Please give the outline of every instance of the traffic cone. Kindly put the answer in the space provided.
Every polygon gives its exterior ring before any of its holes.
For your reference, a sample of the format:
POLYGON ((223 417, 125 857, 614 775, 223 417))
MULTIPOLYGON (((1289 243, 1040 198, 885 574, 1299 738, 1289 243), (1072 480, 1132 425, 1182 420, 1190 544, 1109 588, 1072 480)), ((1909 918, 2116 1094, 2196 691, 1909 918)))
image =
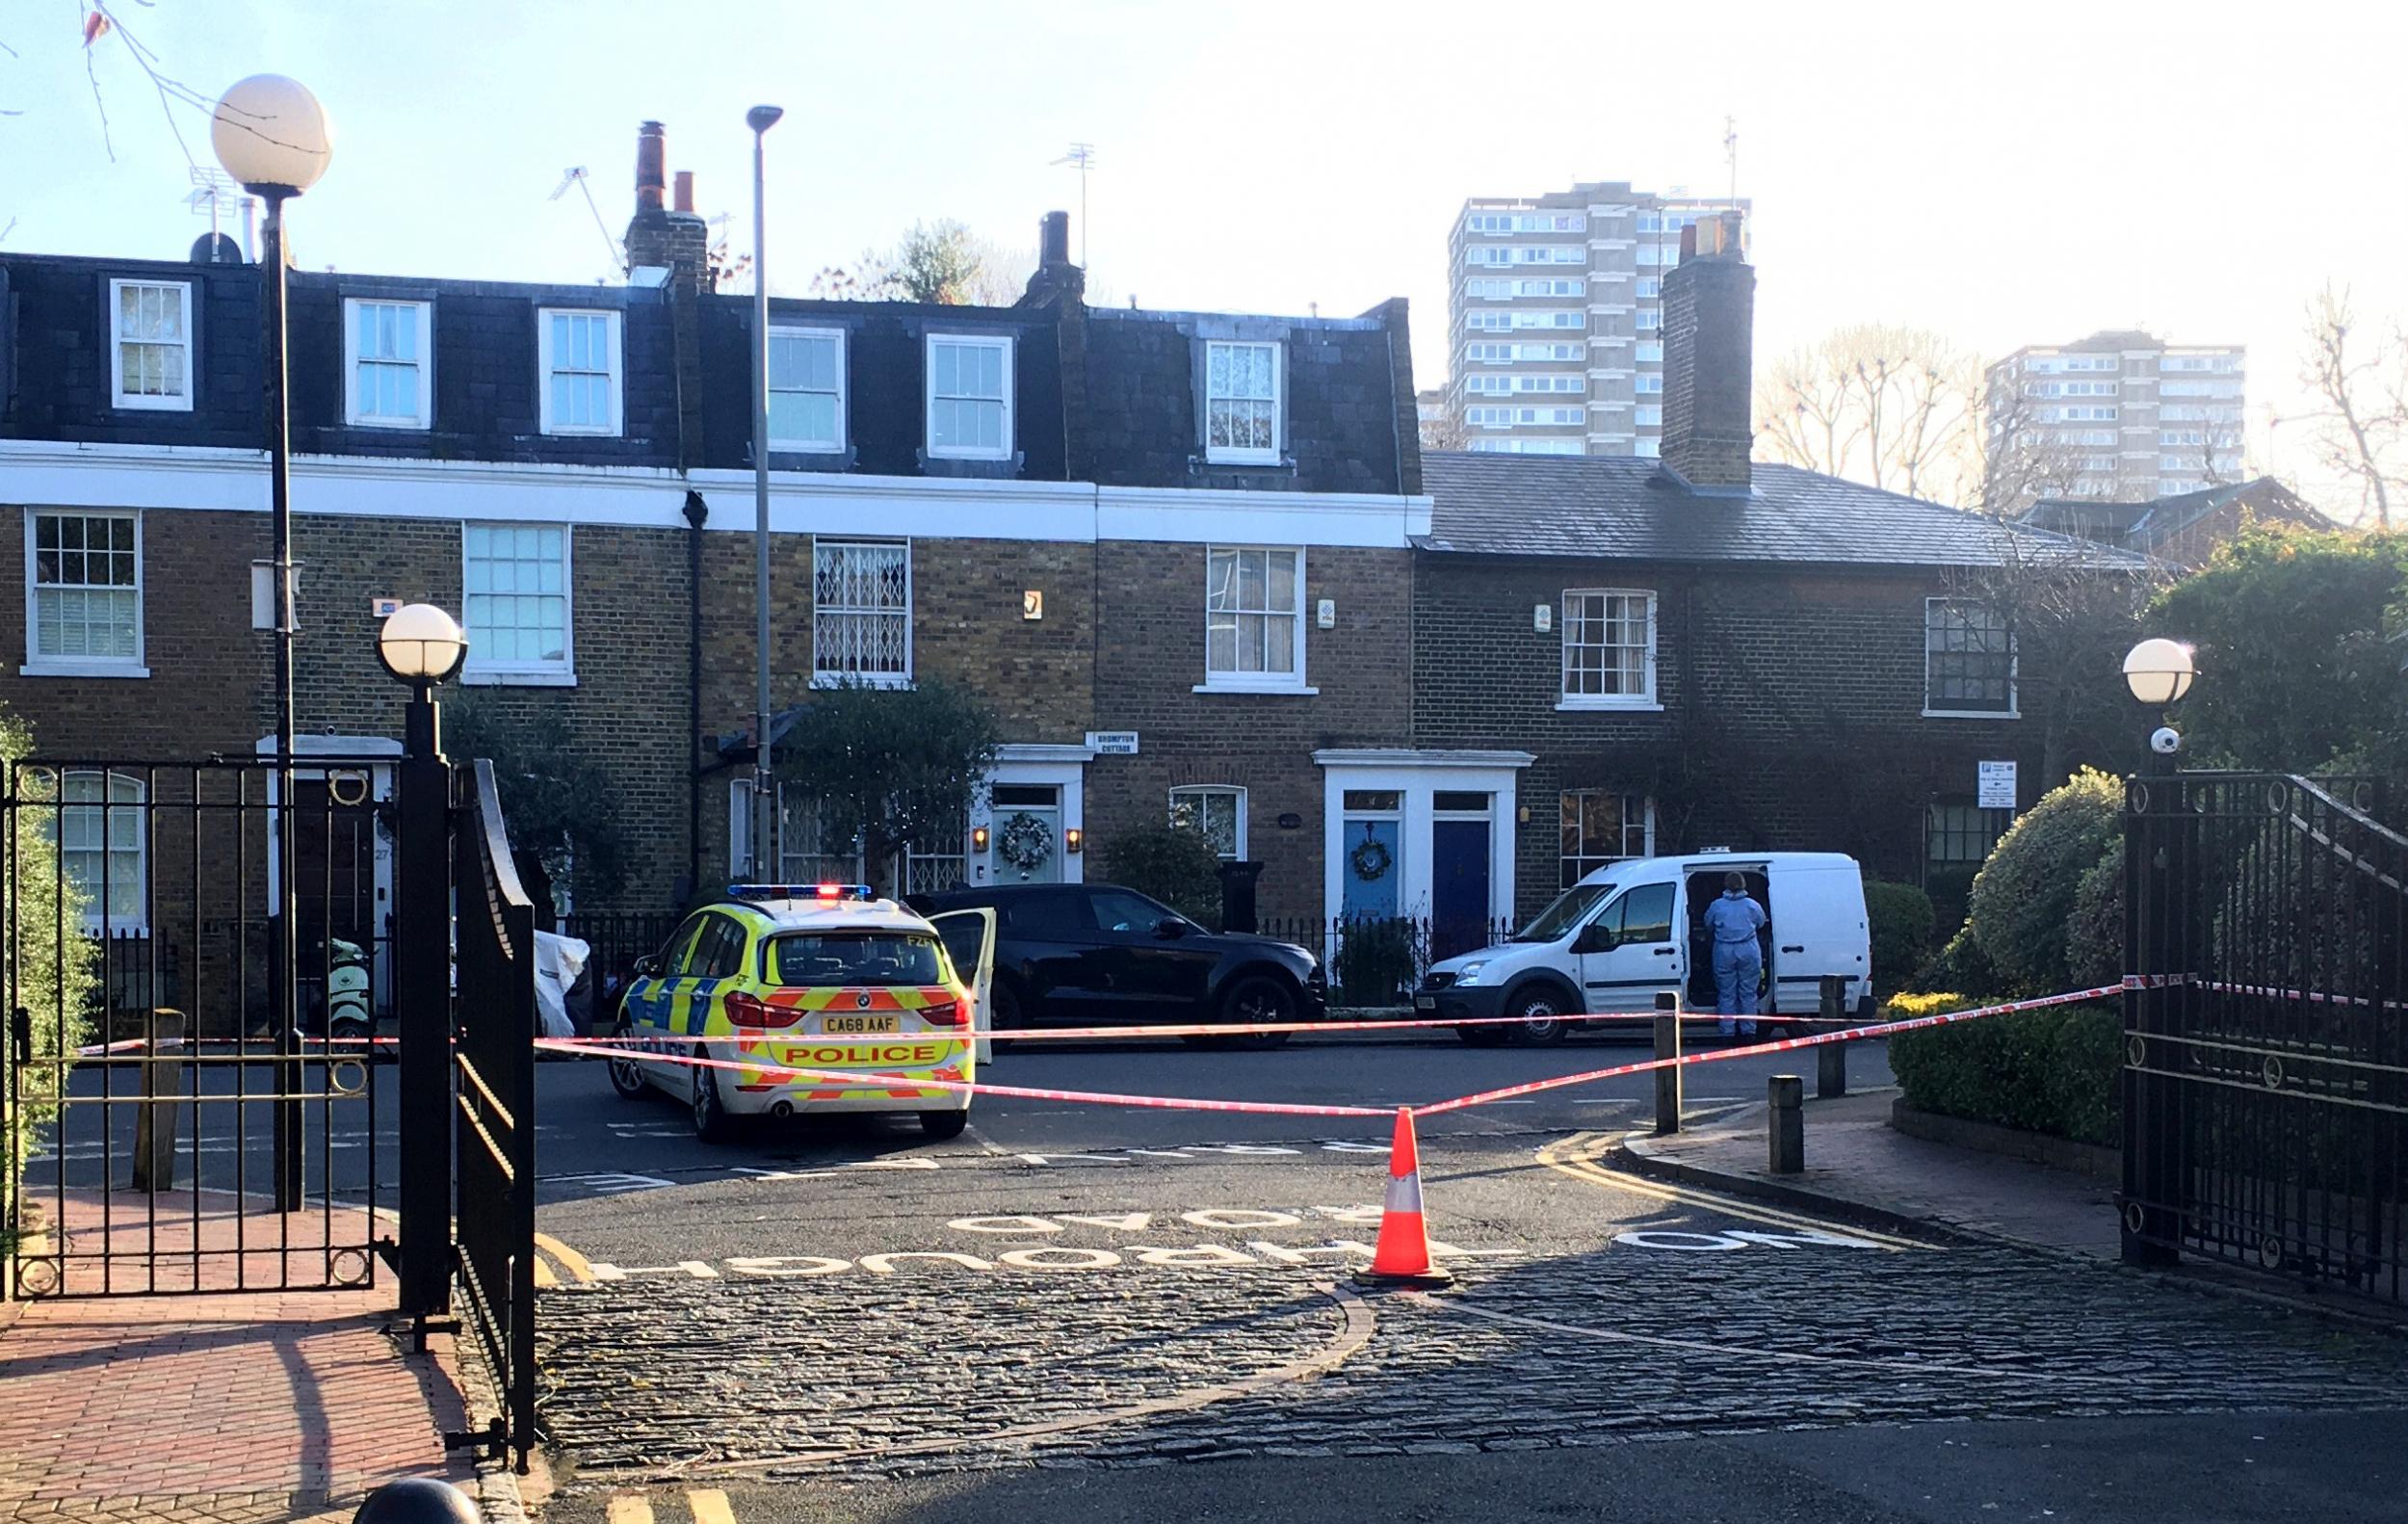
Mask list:
POLYGON ((1452 1284, 1453 1275, 1433 1264, 1424 1215, 1413 1116, 1409 1108, 1398 1109, 1382 1218, 1371 1266, 1354 1276, 1359 1285, 1379 1289, 1434 1289, 1452 1284))

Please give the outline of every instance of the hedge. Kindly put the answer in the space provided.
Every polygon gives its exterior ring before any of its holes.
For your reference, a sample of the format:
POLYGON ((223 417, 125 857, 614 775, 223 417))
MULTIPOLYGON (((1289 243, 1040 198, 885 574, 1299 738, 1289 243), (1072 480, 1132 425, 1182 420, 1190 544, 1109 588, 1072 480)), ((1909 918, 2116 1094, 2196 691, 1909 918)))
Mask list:
POLYGON ((1199 831, 1165 827, 1126 830, 1101 843, 1096 851, 1105 880, 1150 896, 1202 926, 1216 930, 1220 924, 1222 904, 1217 853, 1199 831))
MULTIPOLYGON (((13 777, 24 801, 43 805, 13 811, 15 873, 0 885, 0 922, 12 927, 16 966, 15 999, 30 1016, 33 1060, 49 1061, 73 1052, 89 1035, 97 985, 98 944, 79 932, 87 897, 74 880, 58 872, 56 811, 45 803, 56 788, 29 772, 13 777)), ((0 1139, 0 1160, 12 1173, 0 1179, 0 1252, 12 1252, 17 1179, 42 1127, 58 1114, 59 1069, 48 1062, 36 1062, 19 1070, 12 1136, 0 1139)), ((13 717, 0 711, 0 769, 11 769, 33 749, 30 729, 13 717)))
POLYGON ((2067 931, 2084 876, 2121 837, 2123 795, 2121 780, 2085 768, 2021 816, 1994 849, 1973 884, 1967 926, 1981 950, 2017 993, 2045 994, 2074 987, 2067 931))
MULTIPOLYGON (((1908 1105, 1925 1111, 2097 1144, 2114 1145, 2120 1138, 2121 1015, 2114 1007, 2081 1005, 1994 1016, 1893 1037, 1887 1057, 1908 1105)), ((1894 999, 1888 1008, 1897 1019, 1964 1008, 1978 1003, 1972 997, 1945 992, 1894 999)))

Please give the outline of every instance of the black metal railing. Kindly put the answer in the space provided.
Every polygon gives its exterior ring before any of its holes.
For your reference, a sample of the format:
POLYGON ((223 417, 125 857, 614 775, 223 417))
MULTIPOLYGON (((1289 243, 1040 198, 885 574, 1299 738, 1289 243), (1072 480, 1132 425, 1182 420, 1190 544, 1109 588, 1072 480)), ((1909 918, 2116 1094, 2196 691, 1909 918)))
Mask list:
POLYGON ((1257 933, 1306 948, 1322 961, 1332 987, 1332 1002, 1355 1007, 1380 1007, 1400 1003, 1436 961, 1509 939, 1518 923, 1503 919, 1434 920, 1427 917, 1265 917, 1258 919, 1257 933))
POLYGON ((2247 774, 2134 778, 2127 794, 2128 967, 2148 979, 2126 996, 2124 1219, 2127 1257, 2144 1261, 2186 1254, 2247 1265, 2311 1282, 2347 1286, 2399 1303, 2408 1292, 2408 992, 2401 980, 2408 932, 2408 838, 2377 823, 2381 793, 2371 785, 2247 774))
POLYGON ((375 983, 367 964, 341 969, 329 940, 355 935, 370 949, 380 945, 375 787, 388 759, 312 756, 296 765, 288 800, 269 760, 170 762, 99 758, 12 759, 0 775, 0 918, 9 1027, 0 1075, 0 1274, 19 1296, 67 1296, 312 1289, 367 1285, 375 1276, 373 1207, 382 1183, 375 1086, 366 1043, 329 1043, 309 993, 375 983), (289 846, 301 960, 297 973, 280 969, 281 846, 289 846), (296 989, 294 1027, 277 1030, 278 982, 296 989))
POLYGON ((493 1371, 502 1405, 497 1441, 513 1450, 522 1472, 535 1439, 535 912, 513 867, 490 761, 459 769, 462 791, 457 814, 455 884, 458 978, 455 1079, 457 1266, 471 1321, 493 1371))

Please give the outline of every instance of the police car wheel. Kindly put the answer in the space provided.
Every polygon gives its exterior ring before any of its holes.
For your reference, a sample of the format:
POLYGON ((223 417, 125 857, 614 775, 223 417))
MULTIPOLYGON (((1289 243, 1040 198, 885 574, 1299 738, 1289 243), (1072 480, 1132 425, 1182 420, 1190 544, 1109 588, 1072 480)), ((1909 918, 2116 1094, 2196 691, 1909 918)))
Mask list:
MULTIPOLYGON (((735 1120, 725 1110, 720 1098, 716 1071, 697 1064, 694 1068, 693 1110, 694 1130, 698 1139, 708 1144, 729 1141, 735 1133, 735 1120)), ((706 1050, 697 1047, 694 1057, 709 1057, 706 1050)))
POLYGON ((919 1113, 919 1122, 924 1135, 931 1141, 943 1141, 958 1138, 967 1126, 967 1110, 954 1111, 931 1111, 919 1113))
MULTIPOLYGON (((615 1049, 606 1065, 614 1090, 623 1099, 636 1100, 643 1098, 647 1088, 641 1068, 625 1048, 615 1049)), ((612 1036, 623 1043, 635 1036, 632 1022, 622 1017, 614 1028, 612 1036)))
POLYGON ((1568 1033, 1570 1024, 1563 1019, 1565 1003, 1559 993, 1542 986, 1514 996, 1507 1004, 1505 1013, 1518 1018, 1516 1024, 1505 1029, 1516 1044, 1534 1046, 1549 1045, 1561 1042, 1568 1033))

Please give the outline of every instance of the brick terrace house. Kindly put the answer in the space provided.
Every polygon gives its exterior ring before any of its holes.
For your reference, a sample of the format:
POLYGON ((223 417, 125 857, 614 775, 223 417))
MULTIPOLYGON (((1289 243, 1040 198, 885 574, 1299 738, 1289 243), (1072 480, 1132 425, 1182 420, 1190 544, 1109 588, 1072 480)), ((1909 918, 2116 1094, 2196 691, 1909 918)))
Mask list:
POLYGON ((2215 548, 2237 536, 2247 523, 2286 524, 2305 529, 2329 530, 2338 526, 2273 477, 2263 477, 2149 500, 2124 502, 2077 497, 2041 499, 2020 515, 2020 524, 2074 536, 2155 558, 2190 570, 2204 566, 2215 548))
MULTIPOLYGON (((817 683, 946 677, 983 696, 1008 737, 987 801, 908 866, 912 886, 1084 875, 1073 842, 1178 817, 1205 828, 1227 856, 1260 859, 1267 914, 1322 912, 1322 749, 1402 745, 1408 734, 1411 539, 1426 531, 1404 303, 1340 320, 1087 308, 1058 213, 1024 300, 1003 308, 778 300, 771 304, 773 700, 790 724, 817 683), (996 821, 1027 815, 1044 834, 1041 863, 1003 861, 996 821), (1097 738, 1135 731, 1135 755, 1097 738)), ((291 328, 299 732, 321 754, 396 753, 403 694, 375 662, 376 599, 427 600, 459 612, 473 644, 461 680, 479 702, 558 713, 609 772, 632 850, 625 906, 659 909, 735 872, 798 876, 850 867, 801 800, 784 800, 777 864, 750 863, 730 826, 752 785, 729 755, 754 707, 749 299, 710 290, 702 220, 666 201, 660 131, 644 130, 624 286, 538 285, 292 272, 291 328)), ((250 265, 0 254, 0 535, 21 538, 21 656, 0 670, 0 704, 31 723, 43 753, 105 759, 255 755, 272 730, 271 635, 251 628, 251 565, 269 556, 259 271, 250 265)), ((190 868, 138 831, 71 857, 79 877, 113 873, 112 931, 141 930, 146 887, 172 887, 190 868)), ((141 800, 145 783, 135 772, 68 779, 71 840, 105 830, 100 804, 141 800)), ((359 875, 375 886, 352 932, 375 933, 390 870, 362 830, 359 875)))
MULTIPOLYGON (((1661 460, 1432 453, 1424 460, 1433 525, 1415 544, 1414 740, 1433 756, 1510 747, 1523 754, 1512 792, 1433 793, 1422 849, 1433 854, 1443 907, 1486 857, 1511 884, 1510 905, 1527 914, 1586 872, 1619 856, 1709 849, 1811 848, 1850 852, 1875 876, 1930 883, 1945 904, 1956 897, 2013 812, 1977 803, 1978 763, 2017 762, 2019 804, 2056 781, 2038 776, 2042 743, 2010 629, 1979 591, 1989 567, 2101 553, 2053 536, 1788 466, 1750 462, 1752 276, 1732 230, 1711 221, 1685 236, 1682 263, 1664 276, 1665 421, 1661 460), (1463 852, 1495 830, 1493 853, 1463 852)), ((2109 551, 2105 565, 2139 564, 2109 551)))

